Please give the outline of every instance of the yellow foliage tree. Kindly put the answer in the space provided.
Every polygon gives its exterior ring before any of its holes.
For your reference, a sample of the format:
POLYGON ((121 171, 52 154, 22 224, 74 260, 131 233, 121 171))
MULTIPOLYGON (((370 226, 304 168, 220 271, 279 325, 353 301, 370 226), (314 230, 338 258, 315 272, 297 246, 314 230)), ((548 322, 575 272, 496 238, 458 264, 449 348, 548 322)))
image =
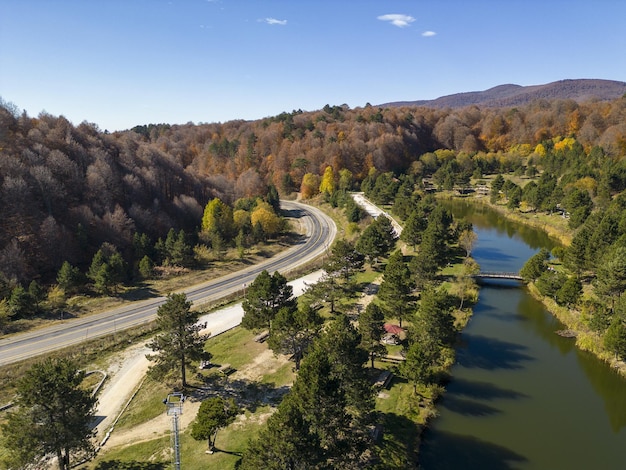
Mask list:
POLYGON ((205 208, 202 220, 202 230, 206 232, 218 232, 222 237, 227 238, 231 236, 234 223, 232 209, 218 198, 215 198, 208 202, 205 208))
POLYGON ((322 193, 327 192, 325 193, 332 194, 335 190, 335 183, 334 172, 332 166, 326 166, 319 188, 319 192, 322 193))
POLYGON ((541 157, 545 157, 547 153, 545 148, 543 144, 537 144, 534 151, 535 154, 540 156, 541 157))
POLYGON ((581 123, 581 117, 580 112, 577 108, 570 114, 568 122, 568 129, 571 134, 575 134, 579 131, 581 123))
POLYGON ((248 223, 251 221, 251 214, 247 211, 242 209, 238 209, 233 212, 233 219, 235 227, 237 231, 241 229, 248 223))
POLYGON ((554 144, 554 149, 557 150, 561 150, 572 149, 574 144, 577 143, 575 139, 571 137, 567 137, 559 141, 554 144))
POLYGON ((588 176, 578 179, 574 184, 575 187, 582 190, 586 190, 592 196, 595 196, 598 184, 595 178, 588 176))
POLYGON ((303 177, 300 192, 301 190, 301 197, 304 199, 308 199, 314 196, 318 193, 320 179, 319 176, 312 173, 306 173, 303 177))
POLYGON ((259 201, 256 207, 251 214, 251 222, 253 227, 259 222, 264 232, 270 237, 279 233, 282 225, 280 217, 276 215, 271 206, 267 203, 263 201, 259 201))
POLYGON ((353 181, 353 173, 349 170, 344 168, 339 171, 339 190, 348 190, 352 189, 353 181))

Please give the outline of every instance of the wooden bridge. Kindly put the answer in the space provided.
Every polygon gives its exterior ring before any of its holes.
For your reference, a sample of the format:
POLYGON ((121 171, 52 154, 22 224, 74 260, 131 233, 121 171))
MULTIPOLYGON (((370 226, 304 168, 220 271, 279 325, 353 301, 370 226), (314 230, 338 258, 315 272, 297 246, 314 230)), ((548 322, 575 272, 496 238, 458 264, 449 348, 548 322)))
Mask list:
POLYGON ((474 275, 475 278, 480 279, 505 279, 522 281, 523 279, 518 273, 514 272, 494 272, 482 271, 474 275))

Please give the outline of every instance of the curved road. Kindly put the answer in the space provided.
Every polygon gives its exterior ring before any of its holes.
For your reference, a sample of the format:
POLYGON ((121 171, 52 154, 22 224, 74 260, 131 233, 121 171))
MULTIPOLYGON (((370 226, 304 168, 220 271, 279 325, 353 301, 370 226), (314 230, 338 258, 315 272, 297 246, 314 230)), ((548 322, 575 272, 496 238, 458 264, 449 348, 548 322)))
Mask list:
MULTIPOLYGON (((45 328, 0 340, 0 366, 43 354, 58 349, 78 344, 86 340, 114 333, 132 327, 147 323, 155 318, 157 308, 165 301, 165 297, 158 297, 74 320, 70 320, 45 328)), ((336 234, 336 227, 333 221, 319 210, 307 205, 290 201, 281 201, 282 209, 287 212, 288 217, 298 219, 306 231, 306 237, 300 242, 275 257, 264 262, 220 278, 182 290, 196 305, 219 299, 244 289, 247 284, 251 283, 262 270, 287 272, 308 262, 325 252, 332 242, 336 234)))

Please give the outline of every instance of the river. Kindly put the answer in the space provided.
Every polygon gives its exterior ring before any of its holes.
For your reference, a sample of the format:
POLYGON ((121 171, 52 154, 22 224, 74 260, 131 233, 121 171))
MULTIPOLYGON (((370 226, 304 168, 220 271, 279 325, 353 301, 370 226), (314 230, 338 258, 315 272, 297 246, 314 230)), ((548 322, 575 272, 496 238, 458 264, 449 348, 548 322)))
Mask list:
MULTIPOLYGON (((439 415, 425 433, 420 450, 420 462, 423 470, 458 469, 498 470, 503 469, 583 469, 626 470, 626 381, 602 362, 575 347, 574 340, 560 337, 553 332, 565 328, 515 281, 489 282, 481 286, 479 299, 472 318, 460 337, 456 361, 444 396, 438 404, 439 415)), ((543 232, 507 221, 491 210, 461 202, 445 202, 456 217, 464 217, 473 223, 478 240, 472 255, 485 271, 516 271, 541 247, 553 248, 554 244, 543 232)))

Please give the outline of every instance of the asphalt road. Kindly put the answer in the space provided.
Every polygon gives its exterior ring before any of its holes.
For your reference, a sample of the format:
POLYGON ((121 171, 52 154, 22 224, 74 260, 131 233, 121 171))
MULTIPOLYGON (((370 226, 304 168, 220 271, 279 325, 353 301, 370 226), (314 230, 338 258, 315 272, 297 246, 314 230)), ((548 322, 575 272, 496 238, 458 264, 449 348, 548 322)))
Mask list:
MULTIPOLYGON (((13 336, 0 340, 0 366, 43 354, 55 350, 78 344, 84 341, 150 322, 155 318, 157 309, 165 301, 165 297, 158 297, 145 301, 135 302, 126 306, 76 319, 72 319, 57 323, 49 327, 13 336)), ((238 291, 242 292, 256 277, 264 269, 271 273, 278 271, 285 273, 310 261, 326 251, 336 235, 336 227, 333 221, 319 210, 307 205, 290 201, 281 201, 282 209, 288 212, 288 216, 299 220, 307 232, 302 241, 269 260, 223 277, 184 289, 188 299, 193 301, 195 305, 217 300, 238 291)))

